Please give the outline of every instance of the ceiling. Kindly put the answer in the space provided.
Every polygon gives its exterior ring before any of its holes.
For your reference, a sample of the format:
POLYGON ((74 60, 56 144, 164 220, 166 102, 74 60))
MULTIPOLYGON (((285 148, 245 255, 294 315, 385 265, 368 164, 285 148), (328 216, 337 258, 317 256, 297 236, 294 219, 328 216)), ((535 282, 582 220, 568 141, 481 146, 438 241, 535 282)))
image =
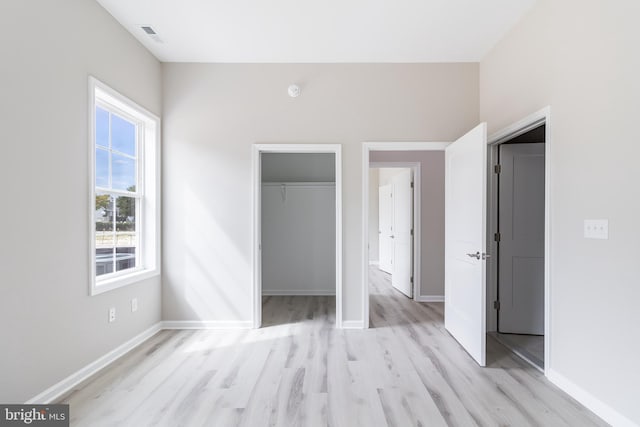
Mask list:
POLYGON ((307 63, 365 62, 475 62, 480 60, 496 43, 530 8, 536 0, 325 0, 321 1, 299 0, 96 0, 162 62, 206 62, 237 63, 252 62, 307 63), (150 26, 158 35, 152 38, 142 30, 140 26, 150 26))

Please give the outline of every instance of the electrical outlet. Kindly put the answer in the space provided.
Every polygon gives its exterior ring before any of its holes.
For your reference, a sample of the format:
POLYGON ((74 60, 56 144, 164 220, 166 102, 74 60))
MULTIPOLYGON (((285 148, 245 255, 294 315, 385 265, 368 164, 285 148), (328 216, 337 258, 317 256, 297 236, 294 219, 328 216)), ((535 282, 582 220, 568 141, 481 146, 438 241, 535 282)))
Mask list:
POLYGON ((109 316, 108 318, 110 323, 114 322, 116 319, 116 311, 115 307, 111 307, 108 312, 109 316))
POLYGON ((604 219, 605 220, 584 220, 584 237, 590 239, 597 239, 608 240, 608 220, 604 219))
POLYGON ((136 312, 138 309, 138 302, 137 298, 133 298, 132 300, 131 298, 131 312, 136 312))

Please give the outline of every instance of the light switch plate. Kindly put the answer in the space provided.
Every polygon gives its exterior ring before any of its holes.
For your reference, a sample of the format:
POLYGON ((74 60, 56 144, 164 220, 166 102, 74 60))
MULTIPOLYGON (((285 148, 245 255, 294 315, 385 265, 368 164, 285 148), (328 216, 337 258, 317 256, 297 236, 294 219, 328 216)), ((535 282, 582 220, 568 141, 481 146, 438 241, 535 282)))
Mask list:
POLYGON ((608 220, 604 219, 599 220, 584 220, 584 237, 590 239, 597 239, 608 240, 608 220))

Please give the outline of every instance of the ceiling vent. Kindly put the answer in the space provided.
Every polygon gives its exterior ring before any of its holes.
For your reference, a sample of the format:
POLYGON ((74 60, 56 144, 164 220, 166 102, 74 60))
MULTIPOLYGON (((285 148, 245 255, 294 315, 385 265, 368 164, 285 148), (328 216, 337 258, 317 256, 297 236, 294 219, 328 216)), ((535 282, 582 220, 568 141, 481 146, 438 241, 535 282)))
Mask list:
POLYGON ((153 40, 158 43, 163 43, 163 42, 157 34, 155 30, 150 26, 147 26, 143 25, 139 27, 153 40))

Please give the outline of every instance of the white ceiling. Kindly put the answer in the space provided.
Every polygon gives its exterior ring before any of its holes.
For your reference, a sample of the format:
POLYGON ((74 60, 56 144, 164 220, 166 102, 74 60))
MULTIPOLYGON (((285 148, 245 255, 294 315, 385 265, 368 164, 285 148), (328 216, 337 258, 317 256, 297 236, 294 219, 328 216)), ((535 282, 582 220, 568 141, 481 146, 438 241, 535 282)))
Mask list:
POLYGON ((536 0, 247 0, 96 0, 161 61, 172 62, 284 62, 288 63, 349 62, 477 62, 529 9, 536 0), (152 27, 163 42, 155 41, 141 30, 142 25, 152 27))

